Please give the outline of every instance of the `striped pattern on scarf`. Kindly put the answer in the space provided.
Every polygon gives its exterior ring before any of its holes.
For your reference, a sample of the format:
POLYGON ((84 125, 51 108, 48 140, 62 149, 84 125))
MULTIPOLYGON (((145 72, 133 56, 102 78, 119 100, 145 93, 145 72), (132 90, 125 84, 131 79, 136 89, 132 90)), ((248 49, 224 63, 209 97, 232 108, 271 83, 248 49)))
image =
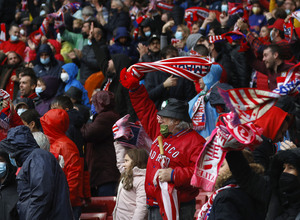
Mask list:
POLYGON ((203 58, 196 56, 191 56, 189 57, 176 57, 154 62, 146 62, 138 63, 133 65, 131 71, 133 75, 139 79, 146 73, 150 72, 161 71, 181 77, 182 77, 191 81, 197 81, 208 73, 213 62, 207 58, 203 58))
POLYGON ((253 148, 262 142, 261 135, 263 130, 254 125, 253 122, 262 117, 276 102, 281 96, 292 95, 299 92, 300 77, 299 76, 299 63, 289 70, 287 76, 279 80, 280 82, 277 89, 273 90, 273 92, 250 88, 244 88, 228 90, 227 92, 223 90, 219 90, 231 112, 231 113, 222 115, 217 123, 215 130, 213 131, 209 140, 205 145, 197 160, 193 177, 190 184, 196 187, 200 187, 206 191, 210 191, 213 189, 218 172, 225 156, 224 151, 235 149, 236 150, 241 150, 246 147, 253 148))

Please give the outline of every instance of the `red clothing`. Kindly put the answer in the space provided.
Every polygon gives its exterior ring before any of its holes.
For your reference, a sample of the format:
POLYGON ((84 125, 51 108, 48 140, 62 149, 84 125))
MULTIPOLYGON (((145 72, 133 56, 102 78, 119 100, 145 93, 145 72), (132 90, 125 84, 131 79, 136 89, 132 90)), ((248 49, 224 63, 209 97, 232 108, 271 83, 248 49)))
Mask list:
POLYGON ((264 62, 257 59, 249 56, 248 58, 248 62, 249 60, 251 66, 256 70, 265 75, 268 77, 268 84, 269 90, 275 90, 273 89, 277 88, 277 77, 281 77, 286 76, 287 72, 294 64, 288 63, 284 61, 277 67, 277 73, 273 72, 273 70, 267 68, 264 62))
POLYGON ((53 109, 49 111, 40 119, 43 130, 49 139, 51 145, 50 148, 50 152, 58 154, 63 156, 65 164, 63 170, 66 176, 69 187, 70 193, 70 198, 72 206, 82 206, 81 199, 83 196, 83 164, 79 154, 78 148, 76 146, 65 134, 69 126, 69 117, 66 111, 61 109, 53 109))
MULTIPOLYGON (((11 115, 9 122, 9 126, 10 128, 15 127, 20 125, 24 125, 23 124, 22 120, 18 114, 14 111, 11 115)), ((6 138, 7 136, 7 130, 6 130, 1 127, 0 128, 0 141, 6 138)))
MULTIPOLYGON (((14 84, 15 82, 10 79, 12 78, 10 78, 6 86, 5 90, 9 93, 10 97, 14 97, 14 84)), ((12 76, 16 76, 16 74, 15 70, 14 70, 11 75, 12 76)))
MULTIPOLYGON (((35 92, 33 93, 26 98, 35 99, 37 97, 38 97, 36 93, 35 92)), ((21 98, 24 98, 24 96, 21 96, 21 98)))
POLYGON ((24 50, 25 52, 26 44, 22 41, 12 42, 9 40, 7 41, 5 41, 0 44, 0 50, 1 50, 5 53, 10 51, 14 51, 20 55, 24 60, 25 55, 24 50))
MULTIPOLYGON (((178 190, 178 195, 179 203, 191 201, 193 199, 198 195, 199 190, 191 186, 190 183, 194 170, 196 161, 205 143, 205 139, 192 129, 186 129, 188 130, 183 130, 174 135, 170 135, 166 138, 163 139, 165 153, 168 163, 168 167, 174 169, 173 176, 175 188, 178 190)), ((145 186, 147 197, 147 204, 152 205, 157 205, 155 196, 158 189, 154 187, 153 180, 154 176, 158 169, 160 169, 159 154, 159 148, 156 137, 160 134, 160 127, 157 118, 157 111, 154 104, 150 99, 144 86, 142 85, 139 89, 134 92, 130 92, 130 98, 133 106, 144 128, 150 137, 154 141, 152 144, 147 166, 145 186)))
MULTIPOLYGON (((260 58, 262 57, 263 51, 269 44, 268 42, 265 43, 260 40, 258 39, 260 38, 256 38, 253 33, 251 33, 247 35, 247 40, 251 46, 252 49, 255 54, 260 58)), ((294 61, 294 57, 292 52, 290 43, 284 39, 275 43, 280 46, 283 59, 288 61, 290 62, 294 61)))

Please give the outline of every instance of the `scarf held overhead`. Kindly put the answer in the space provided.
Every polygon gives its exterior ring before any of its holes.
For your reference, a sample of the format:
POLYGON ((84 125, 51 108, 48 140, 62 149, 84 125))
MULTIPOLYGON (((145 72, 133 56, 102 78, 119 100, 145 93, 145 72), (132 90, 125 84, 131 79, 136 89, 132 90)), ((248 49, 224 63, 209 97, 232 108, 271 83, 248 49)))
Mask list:
POLYGON ((146 73, 150 72, 161 71, 181 77, 182 77, 191 81, 197 81, 208 73, 213 62, 208 59, 209 58, 204 58, 196 56, 191 56, 189 57, 176 57, 154 62, 145 62, 134 64, 131 69, 132 74, 139 79, 146 73))
POLYGON ((211 191, 214 186, 218 171, 225 157, 225 151, 235 149, 241 150, 246 147, 252 149, 260 143, 262 142, 261 135, 263 131, 253 123, 267 113, 281 96, 288 95, 292 95, 299 92, 300 77, 299 76, 299 63, 289 70, 287 75, 282 79, 278 79, 278 87, 273 92, 250 88, 233 89, 227 91, 219 90, 231 112, 222 116, 217 123, 216 127, 209 140, 205 145, 197 160, 193 177, 192 176, 191 185, 201 188, 206 191, 211 191))

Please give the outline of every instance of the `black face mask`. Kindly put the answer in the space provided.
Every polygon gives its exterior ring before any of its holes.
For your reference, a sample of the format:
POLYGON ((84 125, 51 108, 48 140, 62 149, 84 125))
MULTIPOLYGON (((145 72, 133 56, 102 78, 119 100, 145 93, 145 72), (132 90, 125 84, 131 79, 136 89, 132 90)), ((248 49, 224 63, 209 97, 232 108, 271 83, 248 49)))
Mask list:
POLYGON ((82 32, 83 39, 84 38, 88 38, 89 34, 85 33, 87 32, 82 32))
POLYGON ((300 182, 297 176, 295 176, 295 175, 283 172, 280 177, 279 182, 279 187, 280 197, 283 205, 286 204, 292 203, 298 201, 299 201, 300 191, 300 182))
POLYGON ((111 13, 115 14, 116 13, 118 12, 118 9, 111 9, 111 11, 110 9, 111 13))
POLYGON ((73 28, 73 32, 76 33, 81 33, 81 28, 73 28))
POLYGON ((280 177, 279 182, 279 188, 281 192, 294 192, 292 191, 296 190, 300 189, 300 183, 297 176, 295 176, 295 175, 283 172, 280 177))

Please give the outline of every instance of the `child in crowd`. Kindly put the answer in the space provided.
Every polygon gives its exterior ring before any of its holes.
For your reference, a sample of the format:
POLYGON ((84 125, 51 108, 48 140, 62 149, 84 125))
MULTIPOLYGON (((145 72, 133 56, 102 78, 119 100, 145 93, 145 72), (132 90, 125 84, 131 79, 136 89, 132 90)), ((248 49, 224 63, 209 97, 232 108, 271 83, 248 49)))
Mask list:
POLYGON ((146 170, 147 163, 148 157, 148 153, 143 149, 129 149, 126 153, 124 159, 124 171, 121 176, 121 180, 118 189, 116 204, 113 215, 113 219, 137 219, 142 220, 147 218, 146 195, 144 187, 146 170))

